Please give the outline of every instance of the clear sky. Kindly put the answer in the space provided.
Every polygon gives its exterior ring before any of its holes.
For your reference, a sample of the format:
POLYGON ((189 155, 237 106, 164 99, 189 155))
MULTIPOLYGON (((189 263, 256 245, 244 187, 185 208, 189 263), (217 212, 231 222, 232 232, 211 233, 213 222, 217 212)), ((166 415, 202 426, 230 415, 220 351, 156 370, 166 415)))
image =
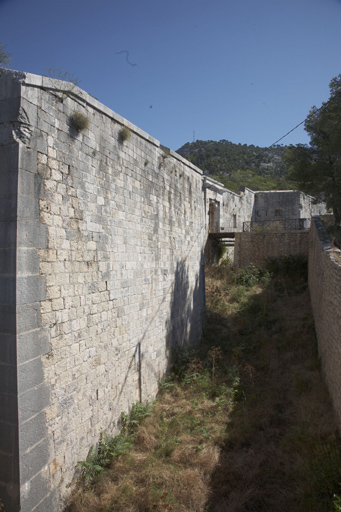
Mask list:
MULTIPOLYGON (((329 81, 341 72, 341 0, 145 0, 0 0, 0 41, 13 56, 11 69, 46 75, 48 68, 62 69, 80 79, 80 87, 109 107, 174 150, 193 140, 227 140, 237 143, 269 146, 307 117, 310 108, 329 98, 329 81)), ((309 139, 302 126, 280 142, 284 144, 307 143, 309 139)))

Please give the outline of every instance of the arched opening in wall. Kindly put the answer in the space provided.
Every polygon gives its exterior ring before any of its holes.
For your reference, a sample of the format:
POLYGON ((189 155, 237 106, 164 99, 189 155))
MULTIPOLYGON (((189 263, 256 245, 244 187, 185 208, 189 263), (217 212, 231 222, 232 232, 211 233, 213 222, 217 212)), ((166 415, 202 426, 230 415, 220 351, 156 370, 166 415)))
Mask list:
POLYGON ((216 201, 211 200, 209 206, 209 232, 212 233, 216 233, 220 232, 219 225, 220 227, 220 203, 216 201))

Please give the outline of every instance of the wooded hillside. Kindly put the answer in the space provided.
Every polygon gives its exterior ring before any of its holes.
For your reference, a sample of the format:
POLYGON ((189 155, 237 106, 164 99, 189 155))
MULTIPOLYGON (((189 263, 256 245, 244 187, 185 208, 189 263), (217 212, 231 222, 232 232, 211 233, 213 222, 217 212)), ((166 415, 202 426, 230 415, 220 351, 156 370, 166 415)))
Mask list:
POLYGON ((235 144, 226 140, 216 141, 203 141, 199 140, 192 143, 187 143, 176 151, 181 155, 193 163, 201 169, 208 175, 224 184, 225 187, 234 191, 238 191, 241 184, 255 190, 285 190, 295 188, 295 185, 288 180, 288 167, 283 161, 283 157, 286 147, 278 145, 270 148, 263 148, 252 145, 235 144))

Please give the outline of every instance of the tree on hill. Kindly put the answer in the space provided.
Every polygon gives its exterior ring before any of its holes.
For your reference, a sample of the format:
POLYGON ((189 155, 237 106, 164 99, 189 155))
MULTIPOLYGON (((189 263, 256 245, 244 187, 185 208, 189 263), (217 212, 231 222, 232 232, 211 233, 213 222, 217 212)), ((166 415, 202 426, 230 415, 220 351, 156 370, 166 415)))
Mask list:
POLYGON ((250 145, 235 144, 226 140, 214 141, 205 141, 198 140, 192 143, 187 143, 176 151, 197 166, 209 175, 223 183, 226 188, 234 191, 238 191, 241 185, 257 190, 291 189, 292 185, 287 179, 288 169, 282 159, 285 148, 281 146, 266 148, 250 145))
POLYGON ((290 166, 290 178, 297 183, 302 190, 315 196, 323 194, 327 207, 332 209, 336 224, 341 223, 341 74, 331 80, 330 85, 330 97, 328 101, 323 103, 320 108, 313 106, 310 111, 305 122, 305 128, 311 139, 309 145, 301 145, 292 146, 287 149, 285 160, 290 166))
POLYGON ((12 59, 12 57, 10 53, 6 52, 2 43, 0 43, 0 66, 9 66, 10 63, 12 59))

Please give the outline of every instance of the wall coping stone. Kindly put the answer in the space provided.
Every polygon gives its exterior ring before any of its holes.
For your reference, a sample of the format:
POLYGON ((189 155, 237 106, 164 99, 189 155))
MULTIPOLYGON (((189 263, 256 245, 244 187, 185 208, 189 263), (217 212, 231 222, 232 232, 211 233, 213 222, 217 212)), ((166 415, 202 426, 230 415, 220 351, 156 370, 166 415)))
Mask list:
POLYGON ((22 86, 32 87, 53 92, 63 92, 77 100, 84 106, 90 107, 107 116, 111 119, 120 124, 128 127, 134 133, 162 150, 188 167, 198 174, 203 175, 203 171, 186 159, 174 151, 164 146, 155 138, 150 135, 103 104, 95 98, 74 84, 62 80, 34 74, 1 68, 1 76, 6 75, 14 80, 19 82, 22 86), (68 90, 66 86, 72 87, 68 90))

